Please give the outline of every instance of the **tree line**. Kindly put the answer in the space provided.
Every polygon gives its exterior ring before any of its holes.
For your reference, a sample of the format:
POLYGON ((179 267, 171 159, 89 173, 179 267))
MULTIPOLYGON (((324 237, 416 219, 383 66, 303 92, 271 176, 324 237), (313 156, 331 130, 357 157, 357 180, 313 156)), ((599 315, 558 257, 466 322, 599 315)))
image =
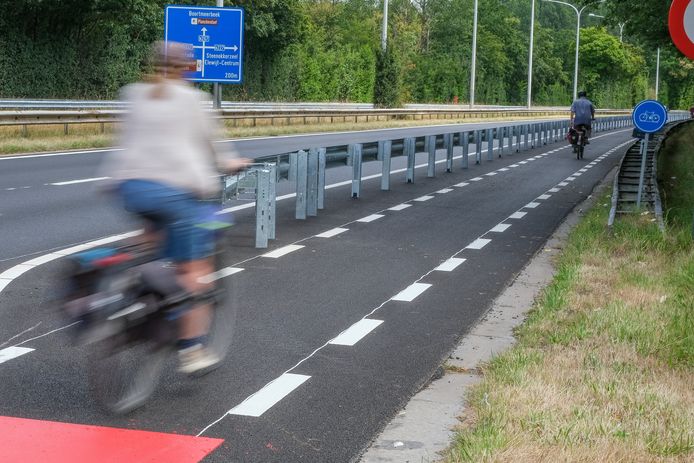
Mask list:
MULTIPOLYGON (((380 54, 382 0, 240 0, 224 4, 246 9, 244 84, 224 87, 224 99, 247 101, 328 101, 371 102, 385 94, 388 102, 466 102, 469 94, 473 0, 391 0, 389 5, 388 54, 380 54)), ((163 12, 166 4, 214 5, 215 1, 129 0, 0 0, 0 97, 115 99, 121 86, 138 79, 146 72, 149 44, 163 37, 163 12)), ((694 101, 694 65, 671 46, 665 25, 669 0, 607 0, 604 4, 588 0, 578 4, 594 3, 586 10, 605 16, 605 20, 584 14, 581 34, 579 87, 587 90, 599 107, 625 108, 654 93, 656 47, 662 47, 660 99, 671 107, 689 107, 694 101), (628 19, 620 42, 618 23, 628 19)), ((476 103, 525 105, 526 95, 531 0, 479 0, 476 103)), ((534 105, 569 105, 572 95, 576 15, 570 8, 537 0, 533 85, 534 105)))

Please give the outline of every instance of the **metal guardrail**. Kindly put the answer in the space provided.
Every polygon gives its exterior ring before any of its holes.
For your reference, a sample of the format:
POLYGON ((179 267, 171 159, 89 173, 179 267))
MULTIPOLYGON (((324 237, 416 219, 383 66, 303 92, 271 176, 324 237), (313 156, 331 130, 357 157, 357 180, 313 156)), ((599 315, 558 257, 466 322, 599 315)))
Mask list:
POLYGON ((608 218, 608 227, 612 228, 616 219, 619 214, 629 214, 639 211, 638 204, 643 204, 646 208, 654 213, 661 231, 665 230, 661 200, 657 180, 657 157, 663 142, 674 128, 686 122, 690 117, 684 112, 680 113, 670 114, 669 121, 663 130, 653 135, 647 146, 643 147, 636 143, 629 148, 620 162, 618 173, 614 178, 610 212, 608 218), (640 172, 644 168, 644 176, 642 196, 638 198, 640 172), (645 147, 646 153, 641 152, 645 147))
MULTIPOLYGON (((296 191, 295 218, 301 220, 317 215, 325 206, 325 171, 328 167, 352 166, 351 197, 359 198, 361 194, 362 166, 364 162, 377 161, 382 162, 381 190, 389 190, 391 183, 391 157, 407 156, 406 183, 415 183, 415 154, 423 152, 428 154, 427 177, 435 177, 436 153, 438 149, 446 149, 446 171, 451 172, 454 167, 454 148, 462 147, 461 168, 469 168, 469 157, 474 156, 474 162, 479 165, 483 160, 492 161, 496 153, 499 157, 564 140, 571 123, 567 120, 558 120, 533 123, 507 124, 485 129, 447 131, 443 126, 438 134, 415 137, 379 140, 375 142, 334 145, 295 151, 258 157, 254 161, 262 164, 262 168, 270 172, 256 183, 256 247, 264 249, 275 234, 275 210, 274 183, 286 179, 295 183, 296 191)), ((608 131, 631 126, 631 116, 598 117, 593 125, 594 132, 608 131)), ((230 197, 229 192, 237 190, 238 182, 248 174, 227 177, 224 182, 226 197, 230 197)))

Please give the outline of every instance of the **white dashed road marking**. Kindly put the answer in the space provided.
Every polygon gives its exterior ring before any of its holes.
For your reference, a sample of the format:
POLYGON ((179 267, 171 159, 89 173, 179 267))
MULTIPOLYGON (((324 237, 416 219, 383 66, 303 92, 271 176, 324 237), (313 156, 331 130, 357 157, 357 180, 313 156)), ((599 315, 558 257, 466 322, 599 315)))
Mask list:
POLYGON ((402 204, 397 205, 390 208, 387 210, 394 211, 400 211, 409 207, 411 207, 411 204, 402 203, 402 204))
POLYGON ((357 220, 357 222, 365 223, 369 223, 384 217, 383 215, 379 214, 373 214, 368 216, 367 216, 357 220))
POLYGON ((323 238, 330 238, 345 232, 349 229, 337 227, 322 233, 315 235, 316 237, 323 238))
POLYGON ((420 295, 432 286, 431 284, 419 283, 413 283, 395 296, 391 300, 395 301, 410 302, 420 295))
POLYGON ((430 200, 434 198, 433 196, 426 195, 414 199, 414 201, 420 202, 424 202, 430 200))
POLYGON ((467 259, 461 258, 449 258, 434 269, 436 271, 451 272, 465 261, 467 259))
POLYGON ((344 331, 329 342, 329 344, 336 345, 353 346, 360 340, 384 322, 382 320, 378 320, 363 318, 344 331))
POLYGON ((262 257, 271 258, 275 259, 281 257, 290 253, 296 251, 305 247, 306 246, 291 244, 293 245, 288 245, 277 249, 267 253, 263 254, 262 257))
POLYGON ((0 364, 23 355, 27 353, 31 352, 35 349, 20 347, 13 346, 8 348, 0 349, 0 364))
POLYGON ((237 406, 229 410, 228 414, 233 415, 238 415, 255 417, 259 417, 269 409, 310 378, 310 376, 289 373, 285 373, 265 386, 257 392, 249 397, 237 406))
POLYGON ((466 247, 465 249, 472 249, 477 250, 481 249, 486 246, 490 241, 491 243, 491 239, 478 238, 467 246, 466 247))
POLYGON ((511 219, 521 219, 528 213, 526 212, 516 211, 518 212, 515 212, 508 217, 511 219))
POLYGON ((511 224, 500 223, 488 231, 491 231, 489 232, 501 233, 505 232, 511 225, 511 224))

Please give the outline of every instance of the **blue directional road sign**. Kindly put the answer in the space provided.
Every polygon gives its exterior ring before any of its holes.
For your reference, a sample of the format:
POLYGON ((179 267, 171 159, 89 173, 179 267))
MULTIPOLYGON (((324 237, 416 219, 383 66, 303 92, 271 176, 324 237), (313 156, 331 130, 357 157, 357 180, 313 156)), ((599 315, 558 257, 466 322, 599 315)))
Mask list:
POLYGON ((654 100, 645 100, 636 105, 633 111, 632 117, 634 125, 642 132, 649 133, 655 133, 662 129, 666 123, 668 117, 666 108, 659 102, 654 100))
POLYGON ((240 8, 224 8, 169 5, 165 11, 165 41, 182 43, 190 47, 190 52, 196 63, 195 70, 191 69, 188 79, 197 82, 241 83, 243 72, 243 36, 244 10, 240 8))

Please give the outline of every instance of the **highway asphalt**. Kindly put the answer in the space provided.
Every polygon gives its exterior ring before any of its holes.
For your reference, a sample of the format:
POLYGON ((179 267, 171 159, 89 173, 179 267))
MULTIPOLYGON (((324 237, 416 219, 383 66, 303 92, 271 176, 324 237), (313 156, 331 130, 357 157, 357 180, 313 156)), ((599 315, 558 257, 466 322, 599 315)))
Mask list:
MULTIPOLYGON (((305 221, 295 221, 293 200, 278 201, 277 239, 268 250, 254 250, 251 209, 239 211, 227 244, 225 265, 244 269, 225 280, 231 289, 236 322, 232 353, 219 370, 194 380, 175 374, 175 361, 149 404, 125 417, 113 417, 100 410, 89 396, 85 376, 87 349, 71 346, 62 321, 54 304, 61 285, 61 258, 29 269, 0 290, 0 415, 6 416, 219 438, 225 440, 203 462, 355 462, 379 431, 430 378, 456 344, 565 217, 618 162, 630 142, 630 130, 597 134, 581 162, 560 142, 461 169, 458 159, 451 174, 439 162, 436 178, 426 178, 426 168, 418 168, 415 184, 405 184, 403 172, 393 175, 391 191, 381 192, 378 177, 364 181, 361 199, 350 199, 348 185, 326 190, 326 209, 305 221), (3 360, 3 350, 14 347, 34 349, 3 360), (263 254, 279 250, 276 259, 263 254)), ((138 224, 118 211, 117 204, 98 192, 99 181, 54 185, 62 182, 94 178, 103 152, 0 160, 0 274, 62 247, 132 230, 138 224)), ((330 169, 328 184, 349 179, 351 168, 330 169)), ((315 142, 307 139, 281 142, 287 151, 315 142)), ((380 162, 365 164, 364 176, 380 172, 380 162)), ((291 184, 283 182, 277 194, 290 191, 291 184)), ((87 439, 75 439, 73 446, 87 445, 87 439)), ((401 158, 394 160, 393 169, 401 168, 401 158)), ((4 441, 0 429, 0 447, 14 443, 4 441)))

